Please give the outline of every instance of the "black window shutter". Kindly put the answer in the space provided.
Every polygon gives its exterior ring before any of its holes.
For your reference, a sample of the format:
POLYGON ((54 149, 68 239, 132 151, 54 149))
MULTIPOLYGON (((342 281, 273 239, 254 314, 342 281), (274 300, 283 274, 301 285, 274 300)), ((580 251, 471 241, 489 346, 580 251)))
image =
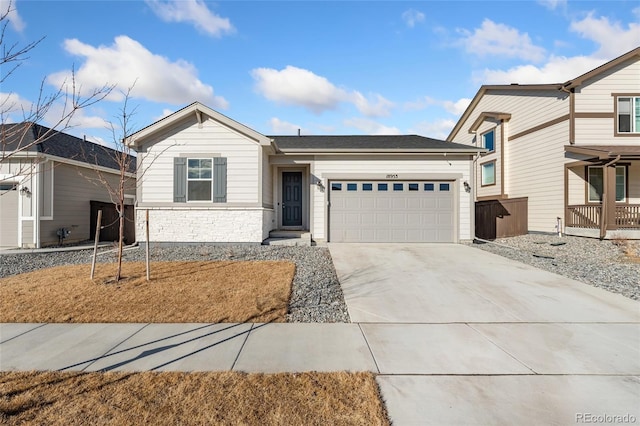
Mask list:
POLYGON ((213 202, 222 203, 227 202, 227 158, 223 157, 214 157, 214 179, 213 186, 214 184, 213 195, 213 202))
POLYGON ((174 182, 173 186, 174 192, 174 202, 186 202, 186 176, 187 158, 183 157, 174 157, 174 182))

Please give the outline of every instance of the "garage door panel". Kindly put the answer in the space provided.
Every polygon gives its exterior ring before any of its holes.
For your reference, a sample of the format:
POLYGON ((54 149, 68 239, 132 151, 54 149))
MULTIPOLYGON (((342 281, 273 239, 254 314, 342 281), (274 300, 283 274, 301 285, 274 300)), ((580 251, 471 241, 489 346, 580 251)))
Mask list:
POLYGON ((332 181, 341 183, 342 191, 330 191, 329 225, 329 241, 340 242, 453 242, 455 234, 455 222, 453 188, 452 182, 443 183, 438 181, 430 182, 383 182, 371 181, 362 182, 332 181), (386 186, 388 191, 379 190, 386 186), (346 188, 356 189, 351 191, 345 191, 346 188), (448 186, 449 190, 440 190, 448 186), (403 189, 395 191, 394 187, 403 189), (364 187, 373 190, 363 190, 364 187))

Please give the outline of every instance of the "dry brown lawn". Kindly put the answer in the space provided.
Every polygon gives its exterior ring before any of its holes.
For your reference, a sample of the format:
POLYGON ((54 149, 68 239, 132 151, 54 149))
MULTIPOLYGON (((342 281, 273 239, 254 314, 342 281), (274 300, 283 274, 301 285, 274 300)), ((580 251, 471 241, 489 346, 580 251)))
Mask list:
POLYGON ((221 424, 263 425, 267 424, 312 425, 389 425, 374 376, 370 373, 345 373, 251 374, 229 372, 207 373, 72 373, 50 372, 0 372, 0 423, 11 425, 34 424, 62 425, 99 424, 136 425, 148 424, 161 425, 190 424, 208 425, 221 424))
POLYGON ((123 268, 124 279, 117 283, 110 282, 116 271, 114 264, 97 264, 94 281, 90 280, 90 265, 63 266, 7 277, 0 280, 0 322, 56 322, 61 323, 144 322, 161 323, 200 322, 204 323, 237 322, 285 322, 295 268, 293 262, 263 261, 221 261, 199 262, 154 262, 151 266, 151 281, 147 282, 144 263, 124 263, 123 268))

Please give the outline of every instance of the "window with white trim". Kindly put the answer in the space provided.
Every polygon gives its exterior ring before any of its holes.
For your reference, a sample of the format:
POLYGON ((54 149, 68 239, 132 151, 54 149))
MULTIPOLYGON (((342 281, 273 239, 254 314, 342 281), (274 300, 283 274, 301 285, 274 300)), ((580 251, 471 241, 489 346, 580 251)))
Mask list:
POLYGON ((618 133, 640 133, 640 96, 623 96, 617 98, 617 127, 618 133))
POLYGON ((495 185, 495 161, 491 162, 481 164, 481 186, 495 185))
POLYGON ((491 152, 495 150, 495 130, 493 129, 488 132, 482 134, 482 147, 486 148, 489 152, 491 152))
MULTIPOLYGON (((602 202, 603 187, 604 183, 603 174, 603 167, 588 167, 588 202, 602 202)), ((616 166, 615 180, 616 202, 626 202, 626 166, 616 166)))
POLYGON ((213 175, 213 162, 211 158, 203 158, 195 159, 189 158, 187 162, 187 201, 212 201, 213 175))

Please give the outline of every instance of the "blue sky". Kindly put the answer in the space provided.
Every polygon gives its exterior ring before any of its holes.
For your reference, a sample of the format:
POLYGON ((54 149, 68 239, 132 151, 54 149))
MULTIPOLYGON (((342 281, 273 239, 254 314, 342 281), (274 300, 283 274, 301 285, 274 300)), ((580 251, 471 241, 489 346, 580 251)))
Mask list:
MULTIPOLYGON (((121 92, 134 84, 128 106, 136 108, 131 123, 136 130, 196 100, 264 134, 329 134, 415 134, 444 139, 482 84, 537 83, 558 83, 574 78, 640 45, 640 3, 633 1, 386 1, 203 1, 199 0, 63 1, 0 0, 3 11, 11 6, 3 46, 22 45, 45 37, 16 72, 6 78, 0 90, 4 122, 21 120, 20 108, 29 108, 39 95, 41 81, 45 93, 53 93, 69 81, 70 70, 75 68, 76 82, 84 94, 107 83, 119 86, 108 98, 76 114, 69 133, 107 143, 113 138, 105 126, 116 122, 123 105, 121 92)), ((62 107, 49 110, 42 124, 56 123, 62 107)))

